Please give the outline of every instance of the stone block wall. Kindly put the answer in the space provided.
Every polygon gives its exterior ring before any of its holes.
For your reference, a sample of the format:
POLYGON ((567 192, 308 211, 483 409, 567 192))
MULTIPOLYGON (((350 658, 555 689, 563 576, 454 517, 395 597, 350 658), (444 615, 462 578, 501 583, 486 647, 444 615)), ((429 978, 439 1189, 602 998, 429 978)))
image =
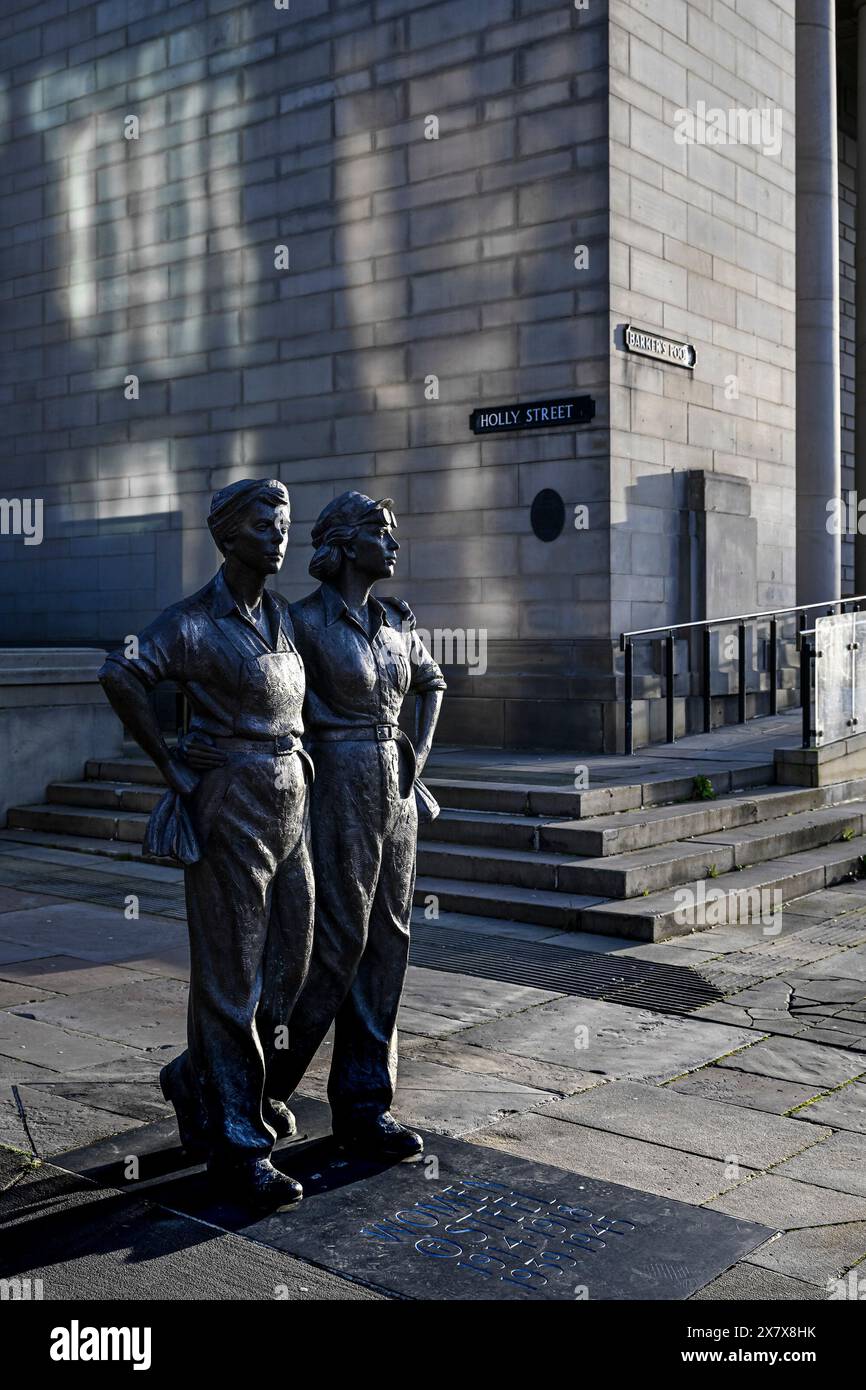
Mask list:
POLYGON ((766 0, 747 6, 716 0, 667 0, 661 7, 642 0, 610 0, 611 166, 611 612, 613 632, 721 615, 695 612, 684 556, 689 544, 683 477, 690 468, 735 475, 749 481, 758 534, 756 581, 751 605, 755 610, 794 603, 794 0, 766 0), (701 101, 706 109, 767 109, 781 112, 781 148, 775 154, 746 143, 679 143, 675 137, 681 110, 698 113, 701 101), (626 322, 695 344, 698 356, 694 371, 633 357, 619 347, 616 336, 626 322))
POLYGON ((203 521, 212 490, 240 476, 276 474, 291 488, 295 526, 279 587, 292 599, 308 591, 309 526, 327 499, 349 486, 395 498, 402 555, 395 589, 413 603, 422 626, 485 630, 490 677, 462 687, 480 698, 476 725, 494 742, 506 735, 506 701, 526 693, 559 641, 558 669, 571 660, 574 639, 610 633, 607 567, 607 0, 580 10, 562 0, 367 0, 292 0, 288 9, 237 0, 41 0, 0 17, 0 113, 4 122, 0 219, 4 335, 0 366, 1 494, 45 499, 45 539, 41 547, 0 539, 0 641, 111 641, 142 626, 160 607, 204 582, 219 562, 203 521), (592 426, 477 439, 467 423, 473 406, 576 393, 593 393, 599 410, 592 426), (544 486, 559 489, 567 506, 596 503, 595 530, 543 543, 529 529, 530 502, 544 486), (578 242, 590 250, 589 269, 574 267, 578 242))

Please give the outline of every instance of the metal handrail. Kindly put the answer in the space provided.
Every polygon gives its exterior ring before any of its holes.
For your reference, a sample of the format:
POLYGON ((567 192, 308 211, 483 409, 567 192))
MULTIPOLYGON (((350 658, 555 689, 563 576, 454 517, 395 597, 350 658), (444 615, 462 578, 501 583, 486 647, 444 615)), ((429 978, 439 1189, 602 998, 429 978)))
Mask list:
POLYGON ((675 633, 695 629, 702 633, 702 693, 704 733, 710 733, 712 726, 711 662, 711 630, 734 624, 738 626, 738 724, 747 722, 746 643, 746 623, 770 619, 768 653, 769 713, 774 716, 778 711, 778 620, 792 614, 799 615, 797 645, 800 650, 800 702, 803 708, 804 747, 811 718, 811 663, 813 656, 808 643, 800 641, 806 628, 806 614, 824 608, 830 615, 850 604, 857 611, 866 598, 864 594, 815 603, 683 623, 667 624, 657 627, 620 633, 620 650, 625 654, 625 706, 624 751, 627 756, 634 753, 633 723, 634 681, 633 660, 634 640, 665 634, 665 674, 666 740, 675 742, 675 703, 674 680, 675 633))
POLYGON ((747 622, 765 618, 783 617, 791 613, 803 614, 817 608, 834 608, 838 605, 851 603, 866 602, 866 594, 805 605, 795 605, 790 607, 745 614, 740 614, 708 620, 698 620, 685 623, 667 624, 657 627, 620 633, 620 650, 625 650, 625 643, 627 639, 687 629, 720 626, 741 622, 747 622))

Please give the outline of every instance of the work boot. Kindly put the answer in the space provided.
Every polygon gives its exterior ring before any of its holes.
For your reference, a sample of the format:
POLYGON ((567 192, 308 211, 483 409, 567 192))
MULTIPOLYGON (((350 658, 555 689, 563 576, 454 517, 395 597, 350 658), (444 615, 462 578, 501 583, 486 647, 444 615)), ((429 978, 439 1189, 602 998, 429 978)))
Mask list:
POLYGON ((259 1158, 238 1160, 211 1160, 208 1166, 209 1177, 221 1193, 236 1203, 280 1211, 284 1210, 301 1200, 303 1196, 303 1189, 300 1183, 276 1169, 268 1158, 259 1158))
POLYGON ((265 1097, 262 1107, 263 1120, 274 1130, 278 1138, 285 1138, 294 1137, 297 1132, 297 1124, 294 1114, 284 1102, 278 1099, 265 1097))
POLYGON ((347 1122, 335 1125, 334 1134, 341 1148, 360 1157, 390 1157, 405 1159, 416 1157, 423 1152, 424 1145, 421 1135, 398 1123, 388 1111, 379 1116, 368 1119, 347 1122))
POLYGON ((164 1098, 172 1104, 175 1110, 180 1141, 181 1145, 189 1157, 196 1159, 207 1158, 208 1150, 206 1131, 203 1125, 199 1109, 183 1083, 178 1067, 176 1058, 162 1068, 159 1074, 160 1087, 164 1098))

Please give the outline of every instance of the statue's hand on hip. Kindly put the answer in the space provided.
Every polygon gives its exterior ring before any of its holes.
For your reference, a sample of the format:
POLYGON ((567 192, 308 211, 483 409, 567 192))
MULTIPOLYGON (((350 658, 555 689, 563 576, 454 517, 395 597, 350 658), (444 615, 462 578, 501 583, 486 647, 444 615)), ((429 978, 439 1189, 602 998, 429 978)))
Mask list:
POLYGON ((179 747, 179 755, 188 766, 198 771, 206 771, 225 764, 227 760, 227 754, 215 746, 205 738, 201 738, 196 734, 186 734, 179 747))
POLYGON ((170 788, 184 797, 192 795, 199 783, 200 779, 197 773, 173 756, 163 770, 164 777, 170 788))

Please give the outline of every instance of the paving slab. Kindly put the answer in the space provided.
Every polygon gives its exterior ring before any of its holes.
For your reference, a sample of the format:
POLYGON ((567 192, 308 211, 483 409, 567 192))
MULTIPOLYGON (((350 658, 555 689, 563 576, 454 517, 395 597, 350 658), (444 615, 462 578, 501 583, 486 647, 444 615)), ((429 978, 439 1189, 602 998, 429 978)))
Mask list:
POLYGON ((409 1058, 401 1062, 393 1112, 402 1121, 423 1129, 457 1137, 489 1123, 499 1115, 521 1112, 550 1097, 550 1093, 537 1088, 508 1082, 477 1072, 468 1072, 430 1060, 416 1060, 409 1058))
POLYGON ((158 1049, 153 1053, 145 1053, 129 1049, 110 1060, 70 1068, 63 1074, 74 1081, 85 1081, 91 1079, 102 1082, 123 1081, 133 1082, 137 1080, 152 1082, 158 1079, 159 1070, 182 1049, 172 1048, 170 1049, 158 1049))
POLYGON ((56 905, 6 913, 0 916, 0 941, 23 944, 51 954, 64 954, 101 962, 108 962, 152 954, 157 948, 181 944, 186 938, 186 929, 159 916, 143 915, 133 922, 124 919, 122 897, 117 908, 74 902, 61 902, 56 905))
POLYGON ((800 1279, 828 1292, 833 1292, 828 1282, 843 1277, 866 1256, 866 1222, 856 1221, 837 1225, 825 1225, 794 1230, 785 1233, 777 1240, 760 1247, 749 1255, 749 1263, 800 1279))
POLYGON ((516 1014, 535 1005, 545 1003, 558 997, 557 993, 527 986, 515 985, 477 977, 414 966, 409 966, 402 996, 402 1006, 406 1009, 453 1019, 465 1027, 506 1015, 516 1014))
MULTIPOLYGON (((142 1048, 173 1046, 181 1047, 186 1039, 188 990, 182 982, 163 977, 149 976, 139 981, 57 997, 43 1004, 26 1006, 27 1017, 65 1029, 142 1048)), ((19 1017, 24 1016, 20 1007, 15 1011, 19 1017)))
POLYGON ((40 1021, 24 1018, 12 1012, 2 1012, 0 1016, 0 1054, 13 1059, 44 1067, 56 1072, 65 1072, 111 1060, 122 1055, 128 1050, 117 1043, 91 1037, 40 1021))
POLYGON ((58 1074, 54 1069, 38 1066, 29 1062, 6 1056, 0 1053, 0 1085, 10 1085, 29 1080, 41 1081, 55 1079, 58 1074))
POLYGON ((14 983, 0 979, 0 1010, 5 1010, 14 1006, 31 1002, 44 1002, 55 997, 53 992, 30 985, 14 983))
POLYGON ((164 1100, 156 1076, 145 1080, 55 1080, 47 1082, 32 1081, 26 1089, 28 1096, 37 1088, 49 1091, 54 1095, 121 1117, 129 1117, 146 1123, 170 1116, 173 1112, 172 1105, 164 1100))
POLYGON ((866 951, 861 947, 854 947, 816 963, 809 969, 809 977, 816 980, 832 977, 866 982, 866 951))
POLYGON ((115 1133, 136 1127, 141 1121, 95 1109, 59 1095, 48 1089, 22 1083, 18 1089, 26 1125, 10 1088, 6 1086, 0 1094, 0 1142, 29 1151, 33 1145, 38 1155, 48 1157, 68 1149, 70 1145, 85 1146, 115 1133))
POLYGON ((796 1111, 797 1121, 827 1125, 833 1128, 866 1133, 866 1086, 858 1080, 796 1111))
POLYGON ((691 1296, 691 1301, 818 1301, 829 1298, 829 1291, 820 1289, 794 1277, 744 1261, 737 1264, 699 1291, 691 1296))
POLYGON ((513 1017, 469 1029, 460 1037, 462 1042, 567 1066, 573 1063, 581 1070, 619 1078, 666 1080, 711 1061, 751 1040, 748 1031, 676 1016, 668 1016, 597 1000, 569 997, 544 1004, 513 1017))
POLYGON ((41 990, 59 994, 67 994, 87 991, 130 983, 135 980, 148 978, 146 972, 110 965, 96 964, 89 960, 69 956, 55 955, 43 957, 37 960, 0 967, 0 982, 16 982, 21 985, 36 986, 41 990))
POLYGON ((413 1057, 424 1058, 468 1072, 484 1074, 522 1085, 535 1085, 549 1093, 570 1094, 602 1083, 600 1078, 594 1074, 501 1052, 497 1052, 464 1043, 459 1038, 438 1040, 412 1038, 400 1043, 400 1059, 413 1057))
POLYGON ((190 958, 188 942, 175 946, 165 947, 156 954, 144 956, 135 956, 123 961, 119 968, 146 974, 162 975, 188 982, 190 974, 190 958))
MULTIPOLYGON (((762 1169, 792 1157, 810 1141, 798 1122, 753 1109, 738 1109, 710 1099, 673 1092, 669 1087, 658 1087, 635 1082, 611 1082, 582 1094, 545 1104, 544 1116, 572 1121, 599 1130, 656 1143, 662 1138, 667 1147, 730 1162, 732 1155, 747 1168, 762 1169)), ((832 1130, 815 1127, 814 1142, 830 1138, 832 1130)))
POLYGON ((828 1090, 866 1071, 866 1056, 861 1056, 795 1038, 774 1037, 756 1042, 732 1056, 721 1059, 717 1065, 814 1086, 818 1089, 828 1090))
MULTIPOLYGON (((702 1204, 733 1184, 725 1161, 689 1154, 661 1143, 651 1143, 602 1131, 551 1116, 533 1113, 503 1120, 475 1134, 474 1141, 535 1161, 551 1163, 555 1157, 560 1165, 606 1182, 632 1184, 641 1190, 692 1204, 702 1204)), ((749 1177, 754 1170, 739 1166, 739 1178, 749 1177)))
MULTIPOLYGON (((444 1136, 427 1135, 429 1162, 378 1164, 346 1159, 323 1134, 328 1109, 306 1101, 298 1123, 310 1138, 282 1143, 276 1151, 276 1165, 297 1175, 305 1186, 305 1200, 286 1212, 261 1218, 228 1203, 216 1203, 199 1169, 189 1165, 171 1141, 166 1121, 134 1132, 140 1158, 137 1195, 269 1247, 284 1250, 403 1297, 441 1300, 574 1301, 575 1297, 664 1300, 684 1298, 765 1241, 770 1232, 766 1226, 696 1211, 695 1206, 570 1172, 556 1165, 529 1162, 493 1149, 444 1136)), ((124 1158, 123 1145, 108 1139, 83 1151, 62 1156, 58 1164, 107 1186, 115 1185, 124 1158)))
POLYGON ((818 1144, 790 1158, 778 1166, 776 1172, 779 1176, 866 1198, 866 1134, 843 1131, 822 1138, 818 1144))
POLYGON ((287 1299, 291 1301, 380 1299, 376 1292, 285 1254, 142 1201, 137 1196, 101 1189, 74 1175, 45 1165, 24 1175, 0 1197, 0 1271, 5 1279, 21 1275, 41 1280, 44 1300, 179 1300, 226 1301, 287 1299))
POLYGON ((417 1035, 427 1038, 443 1038, 453 1034, 459 1034, 464 1026, 459 1019, 450 1018, 444 1015, 401 1005, 398 1015, 398 1029, 400 1034, 417 1035))
POLYGON ((49 906, 57 902, 57 897, 37 892, 29 892, 0 885, 0 914, 8 912, 41 906, 49 906))
POLYGON ((48 948, 31 947, 22 942, 11 942, 0 939, 0 968, 10 963, 24 962, 50 956, 53 952, 48 948))
POLYGON ((806 1040, 821 1043, 837 1048, 845 1048, 862 1055, 866 1055, 866 1028, 860 1024, 852 1031, 850 1025, 846 1026, 844 1021, 828 1020, 822 1024, 807 1028, 799 1035, 806 1040))
POLYGON ((866 1198, 846 1193, 833 1192, 823 1187, 771 1174, 755 1177, 710 1200, 707 1206, 744 1219, 756 1219, 755 1213, 760 1212, 761 1219, 780 1230, 792 1230, 824 1225, 866 1221, 866 1198))
MULTIPOLYGON (((691 1095, 722 1103, 781 1115, 813 1098, 817 1094, 816 1087, 711 1065, 666 1084, 665 1088, 687 1095, 691 1095)), ((816 1117, 816 1121, 832 1127, 832 1120, 828 1117, 822 1121, 816 1117)), ((811 1112, 812 1106, 797 1115, 798 1119, 811 1112)))

